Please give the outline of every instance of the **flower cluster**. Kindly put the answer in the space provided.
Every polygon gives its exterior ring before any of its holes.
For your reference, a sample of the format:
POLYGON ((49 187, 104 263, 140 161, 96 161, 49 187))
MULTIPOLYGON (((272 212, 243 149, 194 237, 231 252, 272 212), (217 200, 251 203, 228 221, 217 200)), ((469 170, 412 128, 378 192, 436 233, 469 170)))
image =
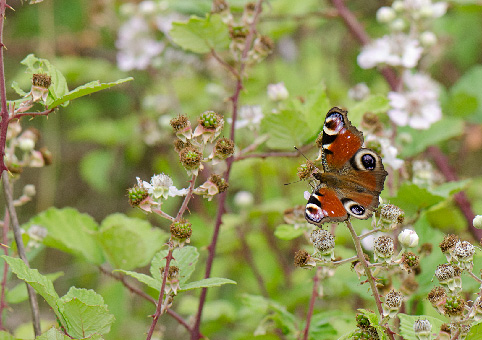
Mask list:
POLYGON ((378 21, 387 25, 390 33, 365 46, 359 55, 357 60, 360 67, 367 69, 379 66, 387 65, 398 68, 403 71, 402 82, 402 89, 389 93, 390 104, 389 117, 398 126, 409 126, 415 129, 426 129, 441 118, 441 108, 438 100, 439 92, 438 85, 427 75, 413 70, 417 67, 423 55, 429 53, 429 48, 436 43, 436 37, 434 33, 427 29, 435 18, 439 18, 445 14, 447 7, 445 2, 434 3, 430 0, 395 0, 391 7, 385 6, 380 8, 377 13, 378 21))

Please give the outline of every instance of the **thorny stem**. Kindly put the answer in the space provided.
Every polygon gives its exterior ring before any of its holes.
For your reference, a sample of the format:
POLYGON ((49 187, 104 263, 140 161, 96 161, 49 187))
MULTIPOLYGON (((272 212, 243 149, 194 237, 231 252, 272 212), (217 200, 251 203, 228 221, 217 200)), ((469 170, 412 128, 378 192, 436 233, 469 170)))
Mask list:
MULTIPOLYGON (((246 43, 242 55, 242 59, 238 73, 240 76, 237 80, 235 90, 233 96, 230 98, 232 103, 232 123, 230 131, 230 139, 234 141, 235 139, 235 127, 238 111, 238 102, 240 93, 243 87, 243 81, 242 77, 246 64, 246 59, 254 39, 256 31, 256 27, 262 8, 263 0, 258 0, 255 7, 255 11, 253 20, 251 24, 249 33, 246 39, 246 43)), ((225 210, 226 192, 224 192, 219 195, 219 202, 215 224, 212 239, 210 244, 208 247, 208 257, 206 263, 205 278, 209 278, 211 273, 213 261, 214 261, 216 247, 223 215, 225 210)), ((199 299, 199 303, 194 325, 191 334, 191 340, 198 340, 200 337, 200 326, 204 304, 206 299, 207 292, 207 288, 203 288, 199 299)), ((232 165, 234 161, 233 155, 227 159, 226 164, 227 167, 223 178, 228 182, 232 165)))
POLYGON ((7 109, 6 88, 5 84, 4 61, 4 55, 3 32, 5 15, 5 11, 7 7, 6 0, 0 0, 0 89, 1 103, 1 107, 0 140, 0 175, 5 170, 7 170, 4 160, 5 152, 7 130, 8 128, 8 118, 9 114, 7 109))
MULTIPOLYGON (((365 273, 367 277, 367 281, 369 282, 371 289, 373 295, 376 303, 379 314, 383 316, 383 309, 377 287, 375 281, 364 255, 361 245, 360 239, 353 227, 349 219, 345 222, 351 234, 357 253, 358 259, 364 268, 365 273)), ((394 336, 388 326, 386 328, 386 333, 390 339, 394 340, 394 336)))
MULTIPOLYGON (((5 301, 5 294, 8 272, 8 266, 7 262, 4 262, 4 267, 2 281, 1 285, 0 308, 0 330, 5 330, 3 323, 3 310, 7 307, 7 303, 5 301)), ((9 219, 8 211, 6 208, 2 229, 3 233, 2 239, 4 254, 8 256, 8 246, 7 248, 8 241, 9 219)))
POLYGON ((306 318, 306 323, 303 334, 303 340, 308 340, 309 336, 309 330, 312 317, 314 309, 315 302, 317 297, 318 297, 318 288, 320 279, 319 276, 321 271, 321 267, 317 267, 316 273, 315 274, 313 278, 313 288, 308 311, 306 318))
POLYGON ((331 265, 338 266, 342 264, 347 263, 353 262, 358 259, 358 256, 354 256, 352 257, 338 261, 333 261, 331 264, 331 265))
MULTIPOLYGON (((166 264, 165 264, 163 276, 161 288, 159 296, 157 303, 155 314, 153 316, 153 320, 150 327, 146 340, 150 340, 155 329, 155 327, 160 316, 163 303, 164 295, 165 288, 171 260, 173 259, 173 253, 174 247, 172 243, 173 242, 169 242, 169 249, 168 253, 166 257, 166 264)), ((187 208, 189 202, 193 194, 194 186, 196 181, 197 175, 193 175, 190 181, 190 185, 188 191, 179 211, 174 221, 179 221, 187 208)))
POLYGON ((13 115, 8 118, 8 123, 9 123, 13 120, 17 120, 25 116, 31 116, 32 118, 36 116, 46 116, 51 113, 56 109, 54 108, 53 108, 40 112, 28 112, 18 113, 13 115))
MULTIPOLYGON (((19 256, 29 268, 29 263, 26 254, 23 242, 20 228, 13 201, 12 193, 8 176, 8 174, 5 170, 2 174, 2 179, 4 192, 6 203, 10 218, 10 221, 12 228, 19 256)), ((40 336, 41 332, 40 323, 40 319, 38 303, 36 294, 34 289, 26 282, 27 287, 30 305, 31 305, 32 313, 33 324, 35 336, 40 336)))

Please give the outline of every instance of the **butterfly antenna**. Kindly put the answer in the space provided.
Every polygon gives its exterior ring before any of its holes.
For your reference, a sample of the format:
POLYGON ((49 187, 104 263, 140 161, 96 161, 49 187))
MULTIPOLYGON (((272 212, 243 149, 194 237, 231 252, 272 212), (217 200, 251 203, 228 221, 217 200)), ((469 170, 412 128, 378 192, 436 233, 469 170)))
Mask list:
POLYGON ((284 185, 288 185, 297 183, 302 181, 300 178, 299 180, 292 182, 288 183, 284 183, 284 185))
POLYGON ((309 161, 309 160, 303 153, 303 151, 302 153, 300 149, 299 149, 295 146, 294 145, 294 149, 300 153, 305 159, 309 161))

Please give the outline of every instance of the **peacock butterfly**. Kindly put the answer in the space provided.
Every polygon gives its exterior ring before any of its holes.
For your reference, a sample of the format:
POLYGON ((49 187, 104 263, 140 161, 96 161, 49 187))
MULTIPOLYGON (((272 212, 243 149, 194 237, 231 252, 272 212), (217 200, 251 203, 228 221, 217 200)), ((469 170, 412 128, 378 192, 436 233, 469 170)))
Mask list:
POLYGON ((360 219, 366 219, 370 217, 373 211, 379 204, 379 196, 384 187, 384 183, 387 173, 384 169, 381 158, 375 151, 362 147, 364 141, 362 132, 355 128, 347 118, 347 112, 337 107, 333 107, 327 114, 324 123, 321 139, 321 156, 322 170, 313 173, 313 177, 319 182, 309 198, 305 211, 305 217, 308 222, 319 226, 324 223, 345 221, 350 216, 360 219))

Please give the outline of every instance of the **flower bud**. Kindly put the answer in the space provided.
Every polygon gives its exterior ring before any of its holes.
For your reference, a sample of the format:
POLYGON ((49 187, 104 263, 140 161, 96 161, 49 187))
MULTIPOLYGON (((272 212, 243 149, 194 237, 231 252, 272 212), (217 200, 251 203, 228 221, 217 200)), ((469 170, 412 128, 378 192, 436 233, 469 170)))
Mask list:
POLYGON ((476 215, 474 219, 473 220, 473 224, 474 228, 481 229, 482 229, 482 215, 476 215))
POLYGON ((398 239, 403 248, 413 248, 417 246, 419 241, 419 238, 417 234, 414 230, 409 229, 405 229, 398 235, 398 239))
POLYGON ((195 130, 192 136, 195 137, 202 136, 203 142, 205 143, 212 142, 221 132, 224 126, 224 120, 222 115, 218 114, 213 111, 207 111, 202 113, 198 119, 198 125, 195 130))
POLYGON ((310 236, 310 240, 313 244, 316 251, 315 255, 324 261, 328 262, 334 259, 334 246, 335 248, 334 236, 329 232, 323 229, 318 228, 313 230, 310 236))
POLYGON ((387 316, 391 318, 394 318, 402 304, 403 300, 402 294, 392 289, 385 297, 385 301, 383 305, 383 316, 385 317, 387 316))
POLYGON ((216 194, 226 191, 229 185, 222 177, 216 174, 214 174, 209 177, 207 181, 200 186, 194 190, 194 193, 198 195, 202 195, 210 201, 216 194))
POLYGON ((452 262, 453 251, 455 247, 455 246, 459 240, 458 236, 454 235, 455 234, 452 234, 445 236, 443 240, 439 245, 440 248, 442 252, 446 257, 448 262, 452 262))
POLYGON ((36 190, 35 185, 31 184, 27 184, 23 189, 23 194, 28 197, 34 197, 36 194, 36 190))
POLYGON ((295 254, 294 263, 295 265, 302 268, 311 268, 316 266, 316 263, 306 250, 300 250, 295 254))
POLYGON ((394 253, 394 244, 393 239, 387 236, 380 236, 375 240, 374 245, 374 253, 375 261, 379 261, 390 262, 394 253))
POLYGON ((171 119, 170 124, 172 128, 173 128, 175 132, 177 137, 181 139, 183 142, 187 142, 187 139, 191 139, 192 135, 191 124, 186 115, 179 115, 178 117, 171 119))
MULTIPOLYGON (((234 154, 234 142, 231 140, 226 138, 222 138, 217 140, 213 150, 213 155, 209 158, 212 158, 219 161, 224 160, 234 154)), ((215 164, 214 161, 213 164, 215 164)))
POLYGON ((395 11, 393 8, 385 6, 378 8, 376 15, 377 20, 382 23, 386 23, 390 22, 395 19, 396 15, 395 11))
POLYGON ((182 248, 186 243, 190 243, 190 237, 192 234, 192 225, 185 219, 179 220, 181 221, 173 222, 170 227, 171 236, 171 240, 175 246, 182 248))
MULTIPOLYGON (((165 294, 168 295, 172 293, 176 295, 178 290, 180 287, 180 271, 178 267, 176 266, 169 266, 169 267, 166 280, 165 290, 165 294)), ((160 268, 161 278, 163 277, 164 273, 165 267, 160 268)))
POLYGON ((455 246, 453 250, 453 257, 457 262, 458 266, 463 270, 464 269, 472 270, 473 266, 473 256, 475 252, 475 248, 470 242, 466 241, 458 241, 455 246))
POLYGON ((419 340, 428 340, 432 339, 431 330, 432 330, 432 326, 430 322, 426 319, 419 319, 415 321, 413 328, 415 334, 419 340))

